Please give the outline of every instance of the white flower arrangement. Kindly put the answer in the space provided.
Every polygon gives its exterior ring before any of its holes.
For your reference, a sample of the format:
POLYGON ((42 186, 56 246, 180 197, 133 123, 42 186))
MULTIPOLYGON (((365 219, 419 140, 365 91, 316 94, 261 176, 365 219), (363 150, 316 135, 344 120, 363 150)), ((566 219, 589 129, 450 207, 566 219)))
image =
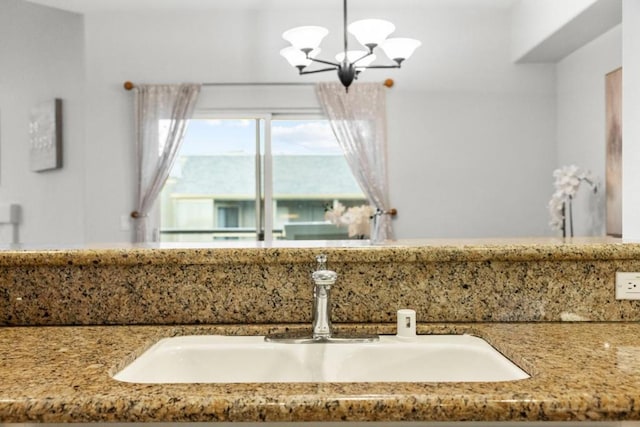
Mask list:
POLYGON ((336 201, 332 207, 325 212, 325 220, 326 220, 340 227, 344 226, 348 226, 348 237, 367 238, 370 236, 371 221, 371 217, 375 214, 375 210, 370 205, 364 205, 353 207, 347 209, 340 202, 336 201))
POLYGON ((570 202, 576 195, 580 185, 583 181, 589 184, 595 193, 598 190, 589 170, 581 170, 575 165, 570 165, 554 170, 553 175, 555 179, 554 184, 555 191, 552 196, 548 204, 548 207, 551 219, 549 224, 553 230, 563 230, 565 217, 564 212, 565 205, 570 202))

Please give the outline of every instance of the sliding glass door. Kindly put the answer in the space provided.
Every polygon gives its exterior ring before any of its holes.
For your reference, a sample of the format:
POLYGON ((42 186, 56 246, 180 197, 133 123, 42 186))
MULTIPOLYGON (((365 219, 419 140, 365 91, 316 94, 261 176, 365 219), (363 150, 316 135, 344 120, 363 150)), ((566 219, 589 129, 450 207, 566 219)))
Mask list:
POLYGON ((326 239, 348 238, 346 230, 324 221, 324 213, 336 200, 347 206, 365 203, 365 199, 354 179, 326 120, 318 119, 288 119, 262 114, 242 117, 226 117, 216 116, 195 119, 191 121, 177 160, 165 185, 160 198, 161 240, 175 242, 208 242, 224 240, 326 239))

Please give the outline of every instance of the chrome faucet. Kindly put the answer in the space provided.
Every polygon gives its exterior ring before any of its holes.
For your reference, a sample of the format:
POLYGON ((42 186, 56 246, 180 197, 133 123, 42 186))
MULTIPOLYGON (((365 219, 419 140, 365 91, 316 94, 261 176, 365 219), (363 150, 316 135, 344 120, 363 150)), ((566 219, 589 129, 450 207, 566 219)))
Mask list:
POLYGON ((352 335, 338 336, 334 335, 331 318, 330 290, 337 280, 337 272, 327 269, 327 256, 323 254, 316 256, 317 268, 311 275, 314 283, 313 296, 314 299, 313 304, 312 331, 311 335, 290 333, 278 334, 266 336, 265 340, 271 342, 294 343, 335 342, 353 343, 356 342, 374 342, 380 338, 376 335, 352 335))
POLYGON ((313 292, 314 302, 313 306, 312 339, 317 340, 331 338, 333 334, 331 321, 330 290, 332 285, 334 285, 337 279, 337 272, 328 270, 326 266, 327 256, 323 254, 316 256, 316 260, 318 264, 317 270, 312 273, 312 278, 314 282, 314 288, 313 292))

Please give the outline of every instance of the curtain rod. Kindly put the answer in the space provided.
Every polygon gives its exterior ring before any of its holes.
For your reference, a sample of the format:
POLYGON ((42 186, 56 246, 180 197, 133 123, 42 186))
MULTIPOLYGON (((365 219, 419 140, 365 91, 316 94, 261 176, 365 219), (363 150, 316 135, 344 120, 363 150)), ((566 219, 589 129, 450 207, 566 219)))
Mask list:
MULTIPOLYGON (((317 83, 305 82, 229 82, 225 83, 221 82, 212 83, 202 83, 202 86, 312 86, 317 83)), ((388 78, 382 84, 388 88, 393 87, 394 83, 394 79, 388 78)), ((131 91, 135 86, 132 82, 126 81, 123 86, 125 90, 131 91)))

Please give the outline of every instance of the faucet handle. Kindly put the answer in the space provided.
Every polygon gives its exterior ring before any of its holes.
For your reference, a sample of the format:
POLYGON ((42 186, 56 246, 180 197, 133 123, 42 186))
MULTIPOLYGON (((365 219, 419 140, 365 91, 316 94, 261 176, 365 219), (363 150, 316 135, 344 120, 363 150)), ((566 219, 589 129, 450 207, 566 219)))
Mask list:
POLYGON ((316 256, 317 266, 317 270, 327 270, 327 265, 326 267, 327 259, 327 255, 325 254, 321 254, 316 256))
POLYGON ((312 278, 316 285, 331 285, 335 283, 337 279, 337 273, 334 271, 328 270, 326 265, 327 257, 325 254, 321 254, 315 257, 318 264, 317 270, 312 273, 312 278))
POLYGON ((313 272, 312 277, 316 285, 331 285, 335 283, 337 279, 337 274, 335 271, 327 270, 321 270, 313 272))

